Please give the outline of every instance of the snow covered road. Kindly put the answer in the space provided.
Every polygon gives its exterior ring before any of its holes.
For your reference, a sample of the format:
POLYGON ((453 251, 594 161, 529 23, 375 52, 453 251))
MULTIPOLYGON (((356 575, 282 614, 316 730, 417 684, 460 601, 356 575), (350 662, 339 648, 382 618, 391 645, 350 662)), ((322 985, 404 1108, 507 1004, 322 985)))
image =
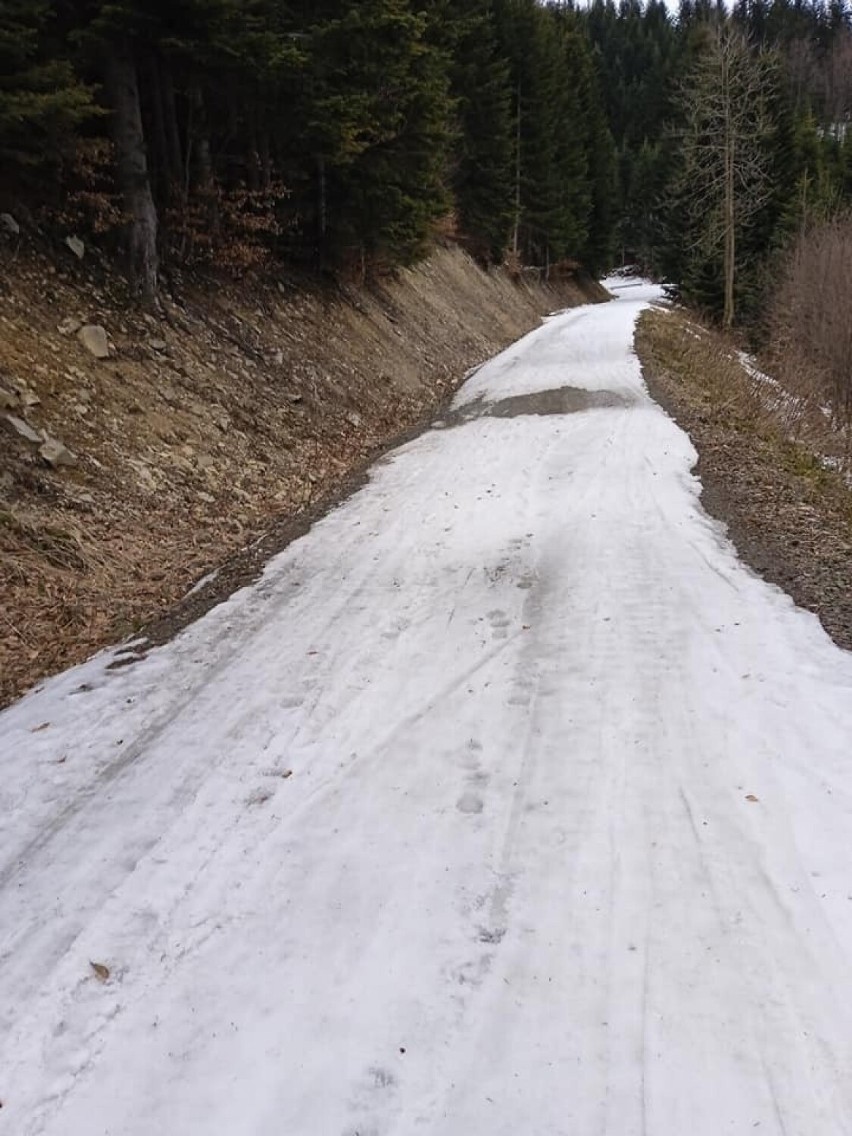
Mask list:
POLYGON ((815 619, 748 571, 699 504, 691 443, 645 393, 631 345, 635 318, 655 290, 632 286, 615 303, 564 312, 483 368, 464 387, 448 420, 378 463, 367 486, 269 564, 263 578, 136 666, 109 671, 110 654, 62 675, 0 716, 0 1136, 723 1136, 835 1136, 852 1132, 852 657, 832 646, 815 619))

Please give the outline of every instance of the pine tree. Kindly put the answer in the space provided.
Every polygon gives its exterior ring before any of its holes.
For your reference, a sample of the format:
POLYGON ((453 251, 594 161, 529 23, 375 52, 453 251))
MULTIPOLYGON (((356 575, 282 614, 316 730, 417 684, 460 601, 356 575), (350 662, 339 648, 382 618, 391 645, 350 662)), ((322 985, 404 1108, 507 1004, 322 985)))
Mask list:
POLYGON ((321 62, 317 80, 320 93, 314 105, 316 131, 323 134, 328 157, 328 237, 338 258, 358 259, 365 267, 371 262, 405 263, 419 255, 435 222, 450 205, 445 182, 449 137, 450 107, 446 61, 427 41, 427 16, 413 13, 405 0, 349 0, 339 5, 342 14, 319 28, 316 42, 321 62))
POLYGON ((502 0, 496 7, 501 48, 510 60, 516 122, 516 202, 513 241, 514 250, 532 263, 545 267, 564 257, 579 258, 588 236, 591 191, 579 79, 582 75, 584 45, 573 27, 553 9, 541 8, 532 0, 502 0))
POLYGON ((576 85, 580 102, 580 120, 583 126, 588 180, 588 195, 584 203, 587 216, 587 237, 578 254, 586 269, 595 274, 613 266, 616 223, 618 204, 617 151, 607 120, 599 78, 584 24, 572 13, 564 18, 570 21, 571 44, 568 81, 576 85))
POLYGON ((455 24, 451 71, 451 93, 455 103, 457 125, 452 176, 452 183, 460 229, 478 256, 500 262, 507 246, 514 212, 514 134, 508 61, 498 51, 493 11, 490 0, 454 0, 450 7, 449 17, 455 24))
POLYGON ((45 0, 5 0, 0 9, 0 169, 9 183, 27 167, 55 166, 69 150, 78 127, 95 113, 92 88, 79 81, 61 47, 51 36, 51 5, 45 0))
MULTIPOLYGON (((679 34, 662 2, 651 0, 644 6, 626 3, 617 10, 611 0, 596 0, 582 16, 593 47, 603 103, 616 150, 618 197, 614 207, 621 254, 653 268, 660 241, 658 196, 665 180, 666 152, 662 141, 670 114, 671 79, 679 64, 679 34)), ((683 19, 693 18, 691 6, 683 19)))

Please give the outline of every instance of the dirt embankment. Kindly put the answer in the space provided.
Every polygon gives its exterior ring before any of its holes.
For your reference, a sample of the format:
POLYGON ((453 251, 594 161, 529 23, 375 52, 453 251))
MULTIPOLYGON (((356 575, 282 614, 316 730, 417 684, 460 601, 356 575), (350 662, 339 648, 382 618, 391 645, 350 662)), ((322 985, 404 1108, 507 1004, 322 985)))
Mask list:
POLYGON ((553 288, 530 282, 516 285, 503 272, 484 272, 459 249, 440 249, 431 259, 377 288, 309 291, 290 284, 184 286, 156 318, 130 309, 119 282, 90 259, 58 265, 36 254, 17 258, 0 250, 0 706, 43 677, 164 617, 199 579, 249 546, 254 554, 233 562, 215 582, 198 589, 178 618, 188 621, 301 528, 378 451, 428 417, 468 370, 532 328, 546 311, 606 296, 598 286, 570 281, 553 288))
POLYGON ((680 309, 672 312, 649 311, 641 317, 635 343, 649 390, 690 436, 699 454, 697 470, 703 485, 703 503, 710 514, 724 521, 742 558, 759 574, 787 591, 799 605, 817 614, 837 645, 852 650, 852 488, 842 455, 849 445, 820 409, 809 405, 744 359, 729 340, 680 309))

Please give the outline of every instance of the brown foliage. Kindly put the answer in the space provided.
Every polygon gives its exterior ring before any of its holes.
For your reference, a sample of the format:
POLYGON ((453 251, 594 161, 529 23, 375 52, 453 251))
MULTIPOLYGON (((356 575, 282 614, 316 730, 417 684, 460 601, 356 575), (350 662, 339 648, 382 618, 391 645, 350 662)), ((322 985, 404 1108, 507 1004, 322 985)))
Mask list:
MULTIPOLYGON (((110 141, 102 137, 78 138, 67 173, 67 191, 62 207, 53 213, 52 219, 70 231, 100 236, 120 230, 127 220, 114 179, 114 147, 110 141)), ((47 210, 44 217, 51 220, 51 212, 47 210)))
POLYGON ((278 182, 263 190, 251 190, 242 185, 226 190, 214 185, 174 204, 165 214, 170 259, 183 266, 206 266, 237 276, 248 269, 257 268, 269 258, 272 243, 285 231, 279 218, 282 203, 289 197, 288 190, 278 182))
POLYGON ((790 254, 770 313, 773 365, 782 381, 794 381, 798 387, 804 383, 826 400, 838 424, 848 429, 852 426, 852 323, 848 316, 852 300, 852 213, 802 233, 790 254))

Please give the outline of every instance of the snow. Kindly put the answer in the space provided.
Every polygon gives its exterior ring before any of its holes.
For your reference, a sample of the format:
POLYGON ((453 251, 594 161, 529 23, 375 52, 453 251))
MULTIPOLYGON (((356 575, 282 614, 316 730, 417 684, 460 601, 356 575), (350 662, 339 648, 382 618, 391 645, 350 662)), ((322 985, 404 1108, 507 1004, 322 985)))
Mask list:
POLYGON ((852 657, 833 646, 815 619, 740 565, 721 528, 701 511, 691 442, 647 396, 631 346, 635 317, 659 292, 635 281, 612 281, 618 300, 561 314, 474 374, 457 398, 459 408, 566 386, 618 394, 621 404, 574 413, 481 417, 424 434, 375 466, 368 485, 270 563, 259 581, 135 665, 111 670, 112 652, 53 679, 0 717, 0 1136, 409 1136, 587 1136, 720 1136, 723 1132, 824 1136, 852 1132, 852 771, 852 657))
POLYGON ((185 599, 202 591, 210 585, 215 582, 219 575, 219 569, 215 569, 205 574, 194 583, 186 593, 185 599))

